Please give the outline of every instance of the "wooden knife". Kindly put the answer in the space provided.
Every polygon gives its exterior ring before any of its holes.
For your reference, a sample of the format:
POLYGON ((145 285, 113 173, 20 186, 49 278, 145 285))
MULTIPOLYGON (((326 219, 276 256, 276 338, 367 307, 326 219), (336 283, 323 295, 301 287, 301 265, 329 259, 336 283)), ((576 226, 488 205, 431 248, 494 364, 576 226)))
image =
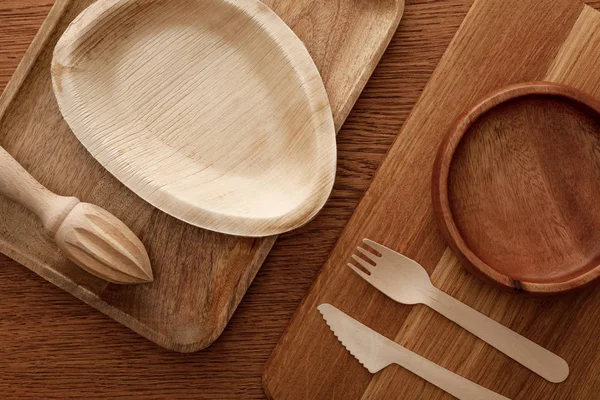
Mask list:
POLYGON ((489 390, 446 369, 408 350, 371 329, 329 304, 322 304, 318 308, 330 328, 338 339, 355 358, 373 374, 392 364, 397 364, 461 400, 509 400, 508 398, 489 390))

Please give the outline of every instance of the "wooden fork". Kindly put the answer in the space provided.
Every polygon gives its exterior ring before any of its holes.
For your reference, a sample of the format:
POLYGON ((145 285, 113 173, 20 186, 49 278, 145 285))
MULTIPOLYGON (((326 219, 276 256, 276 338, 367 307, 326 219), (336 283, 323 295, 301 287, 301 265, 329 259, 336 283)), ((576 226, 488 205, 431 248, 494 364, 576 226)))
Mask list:
POLYGON ((354 254, 352 259, 370 273, 364 272, 351 263, 347 265, 364 279, 387 296, 399 303, 410 305, 421 304, 428 306, 477 336, 516 361, 551 382, 558 383, 564 381, 569 373, 568 364, 563 359, 524 337, 473 309, 434 287, 426 270, 418 263, 390 249, 368 239, 363 239, 365 244, 381 254, 380 257, 361 247, 357 247, 357 251, 373 262, 375 266, 354 254))

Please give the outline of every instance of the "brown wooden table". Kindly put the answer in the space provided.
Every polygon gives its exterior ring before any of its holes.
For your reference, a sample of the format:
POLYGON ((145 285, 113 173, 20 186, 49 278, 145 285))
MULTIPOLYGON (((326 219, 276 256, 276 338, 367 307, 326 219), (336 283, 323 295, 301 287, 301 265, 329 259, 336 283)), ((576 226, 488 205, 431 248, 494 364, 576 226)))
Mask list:
MULTIPOLYGON (((404 19, 397 34, 338 137, 339 153, 338 179, 332 197, 323 212, 307 226, 280 238, 221 338, 207 350, 195 354, 181 355, 161 349, 40 278, 30 271, 0 254, 0 396, 4 399, 69 399, 94 398, 193 399, 262 399, 261 377, 264 365, 274 346, 340 233, 381 161, 471 4, 472 0, 408 0, 404 19)), ((52 4, 54 0, 0 0, 0 91, 5 86, 52 4)), ((589 3, 599 9, 600 0, 589 3)))

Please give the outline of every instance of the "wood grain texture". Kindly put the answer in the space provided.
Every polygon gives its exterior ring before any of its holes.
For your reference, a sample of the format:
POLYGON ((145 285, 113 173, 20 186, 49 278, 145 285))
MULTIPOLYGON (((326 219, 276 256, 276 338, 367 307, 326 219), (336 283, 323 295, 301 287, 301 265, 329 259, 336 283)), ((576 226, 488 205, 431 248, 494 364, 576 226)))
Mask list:
POLYGON ((269 397, 276 399, 374 399, 438 399, 451 397, 401 368, 389 367, 373 377, 343 349, 328 330, 315 307, 323 303, 330 303, 370 327, 420 355, 483 386, 512 399, 595 399, 600 385, 597 372, 600 358, 588 350, 598 346, 600 291, 591 289, 576 294, 549 299, 535 298, 499 291, 464 271, 446 246, 435 223, 431 197, 431 177, 435 155, 444 135, 458 116, 486 94, 509 84, 540 80, 552 80, 571 85, 595 97, 600 96, 600 75, 597 70, 598 53, 592 50, 600 43, 600 13, 574 0, 549 1, 477 0, 432 76, 420 99, 307 296, 299 308, 267 365, 263 381, 269 397), (546 382, 457 326, 419 306, 407 307, 393 303, 345 267, 359 241, 365 236, 414 259, 427 269, 436 287, 564 358, 571 367, 570 377, 560 385, 546 382))
MULTIPOLYGON (((119 218, 138 236, 147 248, 153 268, 155 281, 151 284, 128 287, 111 285, 84 272, 68 261, 40 231, 38 224, 26 211, 5 199, 0 199, 0 213, 6 217, 0 221, 0 248, 5 254, 30 268, 48 280, 165 348, 181 352, 197 351, 210 345, 222 332, 276 239, 272 236, 259 239, 235 237, 196 228, 159 211, 135 195, 97 163, 77 140, 61 116, 53 94, 49 70, 55 43, 67 27, 92 1, 61 0, 56 3, 31 49, 40 49, 38 57, 28 53, 0 101, 0 111, 5 110, 0 126, 0 144, 40 182, 57 194, 67 193, 87 202, 100 206, 119 218)), ((315 62, 322 72, 327 90, 335 100, 334 119, 339 127, 344 119, 345 102, 353 101, 361 87, 357 83, 371 72, 400 18, 402 9, 400 1, 380 1, 357 7, 347 0, 338 3, 324 2, 319 7, 309 9, 305 3, 295 2, 293 8, 280 3, 271 5, 291 26, 311 51, 310 40, 316 43, 329 42, 331 46, 319 53, 320 47, 316 46, 315 62), (342 23, 342 28, 319 31, 308 39, 303 36, 314 33, 310 28, 296 25, 331 7, 335 10, 339 7, 344 18, 354 18, 352 25, 361 30, 371 21, 370 30, 362 37, 357 36, 342 23), (371 46, 366 50, 352 51, 361 56, 348 63, 344 56, 345 52, 360 48, 366 37, 371 46), (331 85, 342 77, 347 84, 331 85)))
MULTIPOLYGON (((0 255, 0 352, 1 359, 0 391, 5 399, 165 399, 264 399, 260 377, 268 357, 334 244, 387 150, 403 124, 471 5, 472 0, 409 0, 402 23, 383 58, 338 136, 339 163, 337 179, 331 199, 321 213, 309 224, 299 230, 280 237, 221 337, 207 350, 184 356, 161 349, 49 283, 27 269, 0 255)), ((5 85, 49 10, 52 0, 2 0, 0 6, 0 88, 5 85)), ((439 335, 452 334, 452 340, 461 340, 469 334, 450 331, 452 324, 421 306, 407 322, 404 332, 415 330, 406 344, 412 349, 430 356, 417 347, 433 332, 424 324, 410 326, 411 320, 423 318, 439 327, 439 335)), ((330 29, 341 14, 329 11, 303 20, 306 31, 330 29)), ((429 388, 419 379, 406 380, 416 389, 439 397, 439 391, 429 388)), ((581 388, 581 399, 595 399, 596 392, 591 384, 589 390, 581 388)), ((582 336, 595 333, 584 325, 575 325, 572 330, 582 336)), ((475 306, 479 304, 477 292, 460 298, 475 306)), ((460 268, 447 268, 444 273, 465 275, 460 268)), ((512 327, 526 333, 525 323, 515 322, 512 327)), ((321 43, 310 51, 322 51, 332 44, 321 43)), ((585 354, 592 365, 597 357, 592 350, 585 354)), ((597 379, 593 370, 585 374, 590 383, 597 379)), ((394 308, 399 319, 405 306, 394 308)), ((564 323, 569 324, 574 316, 567 314, 564 323)), ((439 270, 434 279, 445 278, 439 270)), ((552 302, 543 300, 542 304, 552 307, 552 302)), ((474 353, 481 349, 481 344, 473 348, 474 353)), ((583 299, 574 306, 585 304, 583 299)))
POLYGON ((442 142, 434 165, 432 184, 433 204, 438 223, 446 240, 464 264, 485 279, 507 289, 544 294, 560 293, 576 289, 594 281, 600 273, 600 213, 595 209, 600 193, 600 102, 573 87, 546 82, 515 84, 499 90, 485 97, 455 123, 442 142))
POLYGON ((143 0, 99 0, 80 14, 62 35, 55 48, 51 67, 54 92, 62 114, 73 132, 94 158, 134 193, 158 209, 189 224, 216 232, 247 237, 266 237, 296 229, 311 220, 325 204, 333 187, 336 167, 336 133, 327 93, 317 67, 301 40, 274 12, 258 0, 185 0, 167 1, 143 0))

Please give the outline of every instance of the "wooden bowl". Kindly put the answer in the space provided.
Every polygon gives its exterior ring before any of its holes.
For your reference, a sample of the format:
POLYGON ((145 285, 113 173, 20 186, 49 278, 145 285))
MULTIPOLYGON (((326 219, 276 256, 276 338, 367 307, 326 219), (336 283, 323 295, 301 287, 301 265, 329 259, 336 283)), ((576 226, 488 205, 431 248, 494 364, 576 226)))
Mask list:
POLYGON ((559 293, 575 289, 591 282, 600 275, 600 102, 573 88, 552 83, 537 82, 507 87, 490 95, 457 120, 442 144, 435 163, 433 177, 433 201, 439 226, 448 243, 466 267, 478 275, 505 288, 534 293, 559 293))
POLYGON ((84 11, 69 27, 56 45, 52 66, 53 87, 63 116, 79 140, 102 165, 135 193, 162 211, 191 224, 214 231, 243 236, 267 236, 281 233, 304 225, 322 208, 332 189, 336 167, 335 129, 327 94, 317 68, 303 44, 288 26, 266 6, 256 0, 99 0, 84 11))

